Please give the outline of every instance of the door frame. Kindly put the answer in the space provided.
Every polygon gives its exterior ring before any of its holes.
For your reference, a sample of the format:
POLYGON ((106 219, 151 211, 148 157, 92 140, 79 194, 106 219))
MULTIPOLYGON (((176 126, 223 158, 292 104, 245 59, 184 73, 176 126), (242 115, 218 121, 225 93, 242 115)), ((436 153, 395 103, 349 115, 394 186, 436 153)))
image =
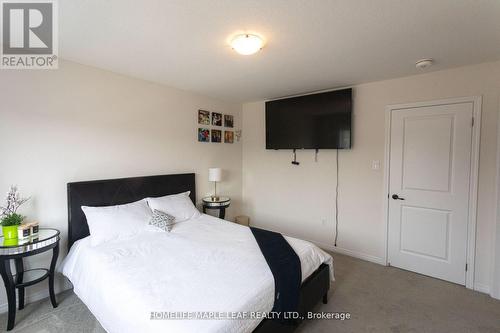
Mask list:
POLYGON ((481 128, 481 114, 482 96, 451 98, 421 102, 387 105, 385 111, 385 144, 383 192, 383 223, 385 226, 385 252, 384 257, 385 265, 388 265, 388 243, 389 221, 389 192, 390 166, 391 118, 392 112, 396 110, 452 104, 473 103, 473 117, 474 125, 472 129, 471 161, 469 195, 469 199, 467 225, 467 249, 466 258, 467 266, 465 286, 469 289, 474 289, 475 254, 476 248, 476 228, 477 206, 478 181, 479 167, 480 134, 481 128))
MULTIPOLYGON (((493 245, 494 251, 493 249, 494 256, 492 268, 492 272, 491 277, 492 285, 490 289, 490 296, 500 300, 500 117, 497 121, 497 142, 497 148, 496 175, 497 179, 496 194, 496 208, 495 212, 496 216, 495 221, 495 231, 494 238, 495 240, 493 245)), ((498 100, 500 106, 500 96, 498 100)), ((500 108, 498 111, 500 115, 500 108)))

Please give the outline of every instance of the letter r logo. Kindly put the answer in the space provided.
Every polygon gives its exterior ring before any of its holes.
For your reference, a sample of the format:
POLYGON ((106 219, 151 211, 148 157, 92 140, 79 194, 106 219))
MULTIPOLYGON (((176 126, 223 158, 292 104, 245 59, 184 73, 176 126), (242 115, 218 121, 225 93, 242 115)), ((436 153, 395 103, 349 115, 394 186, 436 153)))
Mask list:
POLYGON ((3 54, 52 54, 53 50, 53 4, 49 2, 35 2, 31 3, 13 2, 2 2, 3 23, 3 54))

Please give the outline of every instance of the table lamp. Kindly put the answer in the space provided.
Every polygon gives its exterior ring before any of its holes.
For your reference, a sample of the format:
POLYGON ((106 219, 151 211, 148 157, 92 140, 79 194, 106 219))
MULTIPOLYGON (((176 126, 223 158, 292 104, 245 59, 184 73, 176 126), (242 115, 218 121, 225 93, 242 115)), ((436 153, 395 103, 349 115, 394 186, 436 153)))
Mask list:
POLYGON ((221 169, 219 168, 209 168, 209 181, 215 182, 214 183, 214 195, 211 196, 213 202, 214 201, 218 201, 219 199, 216 192, 216 185, 218 181, 221 181, 221 169))

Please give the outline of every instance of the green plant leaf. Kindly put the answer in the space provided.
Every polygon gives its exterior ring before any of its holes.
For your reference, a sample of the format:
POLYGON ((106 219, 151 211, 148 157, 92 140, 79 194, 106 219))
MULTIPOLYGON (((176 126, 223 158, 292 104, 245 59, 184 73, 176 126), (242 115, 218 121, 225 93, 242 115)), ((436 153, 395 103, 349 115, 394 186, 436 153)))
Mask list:
POLYGON ((15 226, 19 225, 23 222, 24 218, 25 217, 21 215, 16 213, 13 213, 3 218, 0 223, 3 226, 15 226))

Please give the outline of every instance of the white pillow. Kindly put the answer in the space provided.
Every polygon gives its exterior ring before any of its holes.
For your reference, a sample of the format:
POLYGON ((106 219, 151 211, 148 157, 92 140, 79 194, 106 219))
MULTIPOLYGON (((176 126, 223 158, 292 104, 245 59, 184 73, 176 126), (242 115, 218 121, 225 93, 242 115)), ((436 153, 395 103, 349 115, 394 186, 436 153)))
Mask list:
POLYGON ((128 238, 148 228, 148 224, 152 216, 152 212, 144 198, 142 200, 127 204, 122 205, 98 207, 81 206, 82 209, 85 214, 89 228, 91 237, 91 245, 95 246, 111 240, 128 238))
POLYGON ((201 216, 200 212, 196 208, 189 197, 190 191, 182 193, 155 198, 146 198, 148 204, 152 211, 158 210, 166 213, 175 217, 175 223, 184 221, 201 216))

